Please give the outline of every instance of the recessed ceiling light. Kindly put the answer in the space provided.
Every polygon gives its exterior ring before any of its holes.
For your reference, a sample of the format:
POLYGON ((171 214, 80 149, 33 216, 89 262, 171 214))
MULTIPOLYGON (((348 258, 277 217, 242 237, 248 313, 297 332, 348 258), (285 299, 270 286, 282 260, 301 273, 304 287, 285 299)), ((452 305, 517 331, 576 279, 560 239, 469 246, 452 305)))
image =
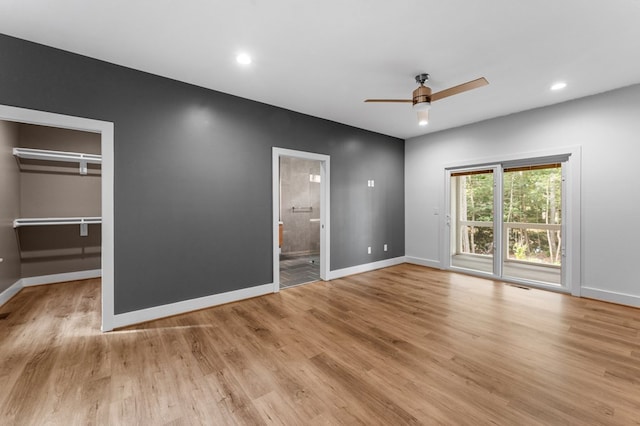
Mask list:
POLYGON ((239 64, 246 65, 250 64, 252 61, 251 57, 247 54, 243 53, 236 55, 236 60, 239 64))
POLYGON ((563 89, 567 86, 566 82, 556 82, 558 83, 554 83, 550 88, 551 90, 555 91, 563 89))

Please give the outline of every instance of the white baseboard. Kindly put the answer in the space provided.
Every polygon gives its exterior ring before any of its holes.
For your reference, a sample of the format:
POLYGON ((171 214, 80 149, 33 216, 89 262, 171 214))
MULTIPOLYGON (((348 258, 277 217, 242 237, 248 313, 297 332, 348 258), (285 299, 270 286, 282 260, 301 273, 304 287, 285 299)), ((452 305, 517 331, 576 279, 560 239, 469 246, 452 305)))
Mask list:
POLYGON ((352 275, 371 271, 387 267, 398 265, 407 262, 404 256, 400 257, 364 264, 342 269, 330 271, 328 278, 330 280, 336 279, 352 275))
POLYGON ((101 276, 101 269, 97 269, 95 270, 90 270, 48 275, 31 277, 26 277, 19 280, 0 294, 0 306, 2 306, 18 293, 22 288, 32 286, 80 280, 92 278, 96 278, 101 276))
POLYGON ((79 271, 73 272, 30 277, 26 277, 22 278, 22 285, 25 287, 39 285, 56 283, 88 279, 101 277, 102 272, 100 268, 93 270, 79 271))
POLYGON ((429 267, 438 269, 442 269, 442 266, 440 261, 433 260, 429 259, 418 258, 416 257, 406 256, 406 263, 429 267))
POLYGON ((6 303, 20 291, 24 287, 23 280, 21 279, 15 283, 11 286, 4 290, 0 295, 0 307, 6 303))
POLYGON ((588 287, 581 287, 581 297, 584 297, 613 303, 635 307, 640 307, 640 296, 614 292, 588 287))
POLYGON ((124 313, 115 315, 112 322, 113 328, 111 329, 103 329, 103 331, 111 331, 114 328, 119 328, 188 312, 207 308, 219 305, 251 298, 268 294, 273 292, 274 284, 266 284, 198 298, 124 313))

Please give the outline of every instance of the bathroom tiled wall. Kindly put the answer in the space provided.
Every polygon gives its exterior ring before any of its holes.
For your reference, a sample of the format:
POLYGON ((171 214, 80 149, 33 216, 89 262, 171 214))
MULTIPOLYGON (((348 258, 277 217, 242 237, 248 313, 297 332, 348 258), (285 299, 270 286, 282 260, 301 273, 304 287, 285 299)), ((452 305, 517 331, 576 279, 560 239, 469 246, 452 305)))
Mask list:
POLYGON ((283 235, 282 254, 301 254, 318 252, 320 248, 320 184, 319 179, 321 162, 290 157, 281 157, 280 170, 280 187, 281 191, 280 220, 283 224, 283 235))

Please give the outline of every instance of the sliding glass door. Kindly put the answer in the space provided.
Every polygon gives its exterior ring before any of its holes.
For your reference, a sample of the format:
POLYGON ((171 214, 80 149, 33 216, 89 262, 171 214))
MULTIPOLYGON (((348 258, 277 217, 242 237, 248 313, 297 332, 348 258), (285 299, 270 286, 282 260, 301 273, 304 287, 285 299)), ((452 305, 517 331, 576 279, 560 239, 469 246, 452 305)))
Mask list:
POLYGON ((494 273, 494 264, 495 234, 494 229, 495 213, 494 168, 484 168, 452 172, 450 179, 451 209, 449 218, 451 233, 451 266, 487 273, 494 273))
POLYGON ((502 271, 504 277, 561 285, 562 267, 562 176, 560 163, 505 168, 503 172, 503 242, 504 250, 502 271))
POLYGON ((448 216, 450 267, 467 271, 518 282, 533 283, 550 286, 563 286, 562 264, 564 255, 563 236, 563 213, 564 209, 562 161, 539 161, 531 164, 497 164, 479 168, 450 170, 448 174, 449 190, 449 212, 448 216))

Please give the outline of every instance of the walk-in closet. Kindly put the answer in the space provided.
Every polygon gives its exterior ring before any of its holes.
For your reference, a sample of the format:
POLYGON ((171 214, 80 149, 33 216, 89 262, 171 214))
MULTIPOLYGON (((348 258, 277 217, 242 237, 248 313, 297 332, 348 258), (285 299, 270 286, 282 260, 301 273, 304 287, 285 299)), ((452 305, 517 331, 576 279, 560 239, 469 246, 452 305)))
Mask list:
POLYGON ((25 285, 43 284, 101 276, 101 142, 99 134, 46 126, 0 121, 0 163, 2 167, 0 179, 0 256, 3 260, 1 265, 0 288, 6 288, 19 279, 25 285))

